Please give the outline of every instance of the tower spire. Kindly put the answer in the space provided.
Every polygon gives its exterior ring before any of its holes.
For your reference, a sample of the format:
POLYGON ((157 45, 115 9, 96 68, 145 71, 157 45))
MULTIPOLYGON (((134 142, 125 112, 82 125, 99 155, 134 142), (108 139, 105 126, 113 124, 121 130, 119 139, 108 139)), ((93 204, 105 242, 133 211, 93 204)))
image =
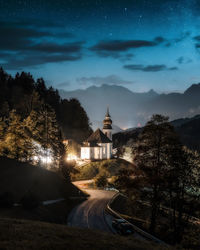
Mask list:
POLYGON ((105 117, 103 121, 103 131, 106 136, 111 140, 112 140, 112 122, 111 117, 109 113, 109 107, 107 107, 107 111, 105 117))
POLYGON ((107 110, 106 117, 110 117, 109 110, 109 106, 107 106, 107 110))

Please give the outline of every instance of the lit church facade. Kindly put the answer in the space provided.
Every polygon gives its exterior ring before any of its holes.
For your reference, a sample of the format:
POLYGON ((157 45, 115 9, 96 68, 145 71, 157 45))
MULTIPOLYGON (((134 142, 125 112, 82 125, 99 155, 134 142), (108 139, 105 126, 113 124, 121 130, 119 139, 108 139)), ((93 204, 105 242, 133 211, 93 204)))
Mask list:
POLYGON ((107 111, 105 118, 103 122, 103 131, 98 128, 83 144, 81 148, 81 159, 86 160, 94 160, 111 159, 112 157, 112 150, 113 146, 112 139, 112 121, 109 112, 108 108, 107 111))

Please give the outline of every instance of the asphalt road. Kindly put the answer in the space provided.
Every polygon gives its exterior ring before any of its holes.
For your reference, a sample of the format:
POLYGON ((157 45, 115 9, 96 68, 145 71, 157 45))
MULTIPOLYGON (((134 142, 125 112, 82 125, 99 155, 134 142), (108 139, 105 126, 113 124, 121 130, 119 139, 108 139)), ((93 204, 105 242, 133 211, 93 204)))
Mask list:
MULTIPOLYGON (((68 217, 68 226, 70 226, 82 228, 86 228, 95 229, 116 234, 116 230, 112 227, 112 222, 114 218, 114 217, 109 214, 105 212, 105 208, 108 203, 111 199, 116 193, 115 191, 87 189, 86 186, 91 183, 91 180, 88 180, 84 181, 79 181, 72 183, 75 185, 79 188, 82 189, 87 192, 90 196, 87 200, 80 204, 72 210, 68 217)), ((149 239, 146 235, 145 237, 135 232, 134 231, 133 237, 139 239, 143 241, 149 239)), ((159 240, 155 240, 155 236, 153 241, 158 242, 159 240)), ((159 242, 164 245, 166 244, 161 242, 159 242)))
POLYGON ((108 232, 113 232, 111 228, 105 220, 109 219, 104 217, 108 215, 105 215, 104 210, 106 206, 110 199, 114 196, 115 192, 114 191, 98 190, 84 189, 90 196, 88 199, 76 207, 72 210, 68 217, 68 225, 70 226, 84 228, 96 229, 108 232))

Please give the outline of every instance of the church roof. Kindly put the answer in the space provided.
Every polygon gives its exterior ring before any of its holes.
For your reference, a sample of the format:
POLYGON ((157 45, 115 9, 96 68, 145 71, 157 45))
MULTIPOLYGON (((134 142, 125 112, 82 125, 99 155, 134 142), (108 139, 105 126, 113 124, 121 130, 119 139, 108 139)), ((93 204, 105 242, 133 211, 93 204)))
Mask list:
POLYGON ((111 143, 112 141, 99 129, 98 129, 91 135, 90 136, 87 140, 87 142, 94 143, 111 143))

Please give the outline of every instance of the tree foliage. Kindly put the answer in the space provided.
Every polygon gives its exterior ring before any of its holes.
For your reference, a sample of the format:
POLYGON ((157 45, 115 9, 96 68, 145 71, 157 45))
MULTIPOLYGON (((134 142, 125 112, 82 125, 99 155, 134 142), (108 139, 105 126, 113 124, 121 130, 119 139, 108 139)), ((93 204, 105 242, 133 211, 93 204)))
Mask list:
POLYGON ((168 118, 160 115, 154 115, 149 122, 148 122, 139 136, 137 142, 133 148, 133 160, 135 167, 129 170, 125 170, 120 172, 116 181, 118 188, 125 189, 127 193, 134 190, 134 196, 138 199, 149 202, 151 211, 149 232, 154 233, 158 225, 159 217, 161 215, 163 206, 168 208, 168 229, 173 231, 174 242, 179 242, 181 239, 184 232, 185 223, 188 218, 186 215, 196 211, 193 205, 196 198, 198 198, 193 194, 199 187, 199 156, 193 152, 183 148, 175 131, 172 125, 168 122, 168 118))
POLYGON ((84 110, 81 106, 78 100, 61 100, 58 91, 53 89, 52 87, 47 88, 43 79, 34 80, 30 74, 25 72, 17 73, 15 77, 12 77, 5 72, 1 67, 0 69, 0 155, 2 155, 21 160, 28 161, 32 160, 39 150, 44 150, 43 154, 50 152, 53 156, 54 164, 58 164, 59 159, 64 152, 64 147, 61 141, 65 138, 72 138, 79 142, 86 138, 91 133, 91 129, 89 125, 89 120, 84 110))
POLYGON ((107 173, 105 172, 101 172, 103 173, 99 173, 95 178, 94 181, 96 186, 101 188, 107 186, 108 183, 107 178, 107 173))

